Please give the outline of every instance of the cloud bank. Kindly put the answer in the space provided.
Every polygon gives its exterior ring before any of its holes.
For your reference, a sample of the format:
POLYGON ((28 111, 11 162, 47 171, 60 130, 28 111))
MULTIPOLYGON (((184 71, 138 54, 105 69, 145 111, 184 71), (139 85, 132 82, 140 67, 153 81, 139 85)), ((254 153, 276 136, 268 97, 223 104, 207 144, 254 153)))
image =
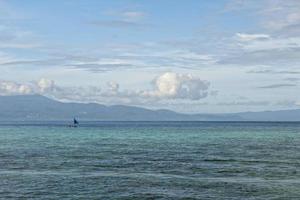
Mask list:
POLYGON ((107 88, 102 89, 101 87, 63 87, 59 86, 52 80, 43 78, 37 81, 33 81, 29 83, 20 83, 9 81, 0 81, 0 95, 18 95, 39 94, 53 97, 58 99, 76 101, 105 102, 112 98, 122 103, 138 102, 140 101, 144 102, 177 99, 184 99, 194 101, 199 100, 208 96, 210 83, 199 78, 200 77, 195 77, 190 74, 181 74, 173 72, 166 72, 152 80, 152 89, 146 90, 121 90, 119 84, 112 81, 107 83, 107 88))
POLYGON ((36 81, 29 83, 24 83, 24 84, 11 81, 7 81, 1 80, 0 83, 0 95, 17 95, 36 94, 45 94, 50 93, 54 91, 58 88, 55 84, 53 80, 50 80, 43 78, 38 81, 36 81))

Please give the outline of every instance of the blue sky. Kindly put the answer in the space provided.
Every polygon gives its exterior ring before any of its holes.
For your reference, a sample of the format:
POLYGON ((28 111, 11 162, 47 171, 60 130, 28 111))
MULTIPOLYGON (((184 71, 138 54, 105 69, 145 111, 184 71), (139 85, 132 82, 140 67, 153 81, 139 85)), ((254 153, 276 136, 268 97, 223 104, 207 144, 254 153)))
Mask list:
POLYGON ((13 0, 0 0, 0 95, 40 94, 63 101, 94 102, 105 104, 119 104, 141 106, 155 109, 166 108, 182 112, 197 112, 214 113, 271 110, 300 108, 299 84, 300 80, 300 2, 296 0, 219 0, 215 1, 201 0, 189 0, 185 1, 167 0, 163 1, 153 0, 142 1, 116 0, 112 1, 88 0, 81 1, 61 0, 42 1, 32 0, 19 1, 13 0))

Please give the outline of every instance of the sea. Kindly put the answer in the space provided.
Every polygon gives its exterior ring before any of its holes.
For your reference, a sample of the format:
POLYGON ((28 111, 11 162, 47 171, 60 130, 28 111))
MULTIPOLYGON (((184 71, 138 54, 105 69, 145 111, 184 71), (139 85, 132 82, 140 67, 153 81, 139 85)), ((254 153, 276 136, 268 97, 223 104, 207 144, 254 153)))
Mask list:
POLYGON ((70 127, 64 122, 46 122, 32 123, 1 122, 0 127, 0 199, 102 199, 106 200, 115 199, 141 200, 146 199, 199 199, 252 200, 256 199, 267 200, 281 200, 300 199, 300 122, 294 122, 80 122, 79 128, 70 127))

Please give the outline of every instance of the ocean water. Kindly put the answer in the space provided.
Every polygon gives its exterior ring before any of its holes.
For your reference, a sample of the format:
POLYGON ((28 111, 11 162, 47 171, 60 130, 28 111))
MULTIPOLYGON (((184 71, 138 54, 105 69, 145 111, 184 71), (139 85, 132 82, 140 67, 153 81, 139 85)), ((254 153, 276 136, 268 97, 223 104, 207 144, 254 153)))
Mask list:
POLYGON ((210 122, 92 122, 83 124, 77 128, 69 128, 60 123, 38 124, 12 124, 8 123, 0 125, 0 199, 131 199, 252 199, 300 199, 300 123, 210 122))

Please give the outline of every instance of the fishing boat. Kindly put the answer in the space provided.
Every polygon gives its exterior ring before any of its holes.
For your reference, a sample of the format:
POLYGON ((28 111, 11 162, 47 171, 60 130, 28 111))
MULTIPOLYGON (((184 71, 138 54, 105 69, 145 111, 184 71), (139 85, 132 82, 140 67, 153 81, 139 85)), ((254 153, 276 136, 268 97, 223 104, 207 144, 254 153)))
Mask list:
POLYGON ((69 127, 78 127, 79 123, 76 119, 75 117, 73 120, 73 124, 70 124, 69 127))

